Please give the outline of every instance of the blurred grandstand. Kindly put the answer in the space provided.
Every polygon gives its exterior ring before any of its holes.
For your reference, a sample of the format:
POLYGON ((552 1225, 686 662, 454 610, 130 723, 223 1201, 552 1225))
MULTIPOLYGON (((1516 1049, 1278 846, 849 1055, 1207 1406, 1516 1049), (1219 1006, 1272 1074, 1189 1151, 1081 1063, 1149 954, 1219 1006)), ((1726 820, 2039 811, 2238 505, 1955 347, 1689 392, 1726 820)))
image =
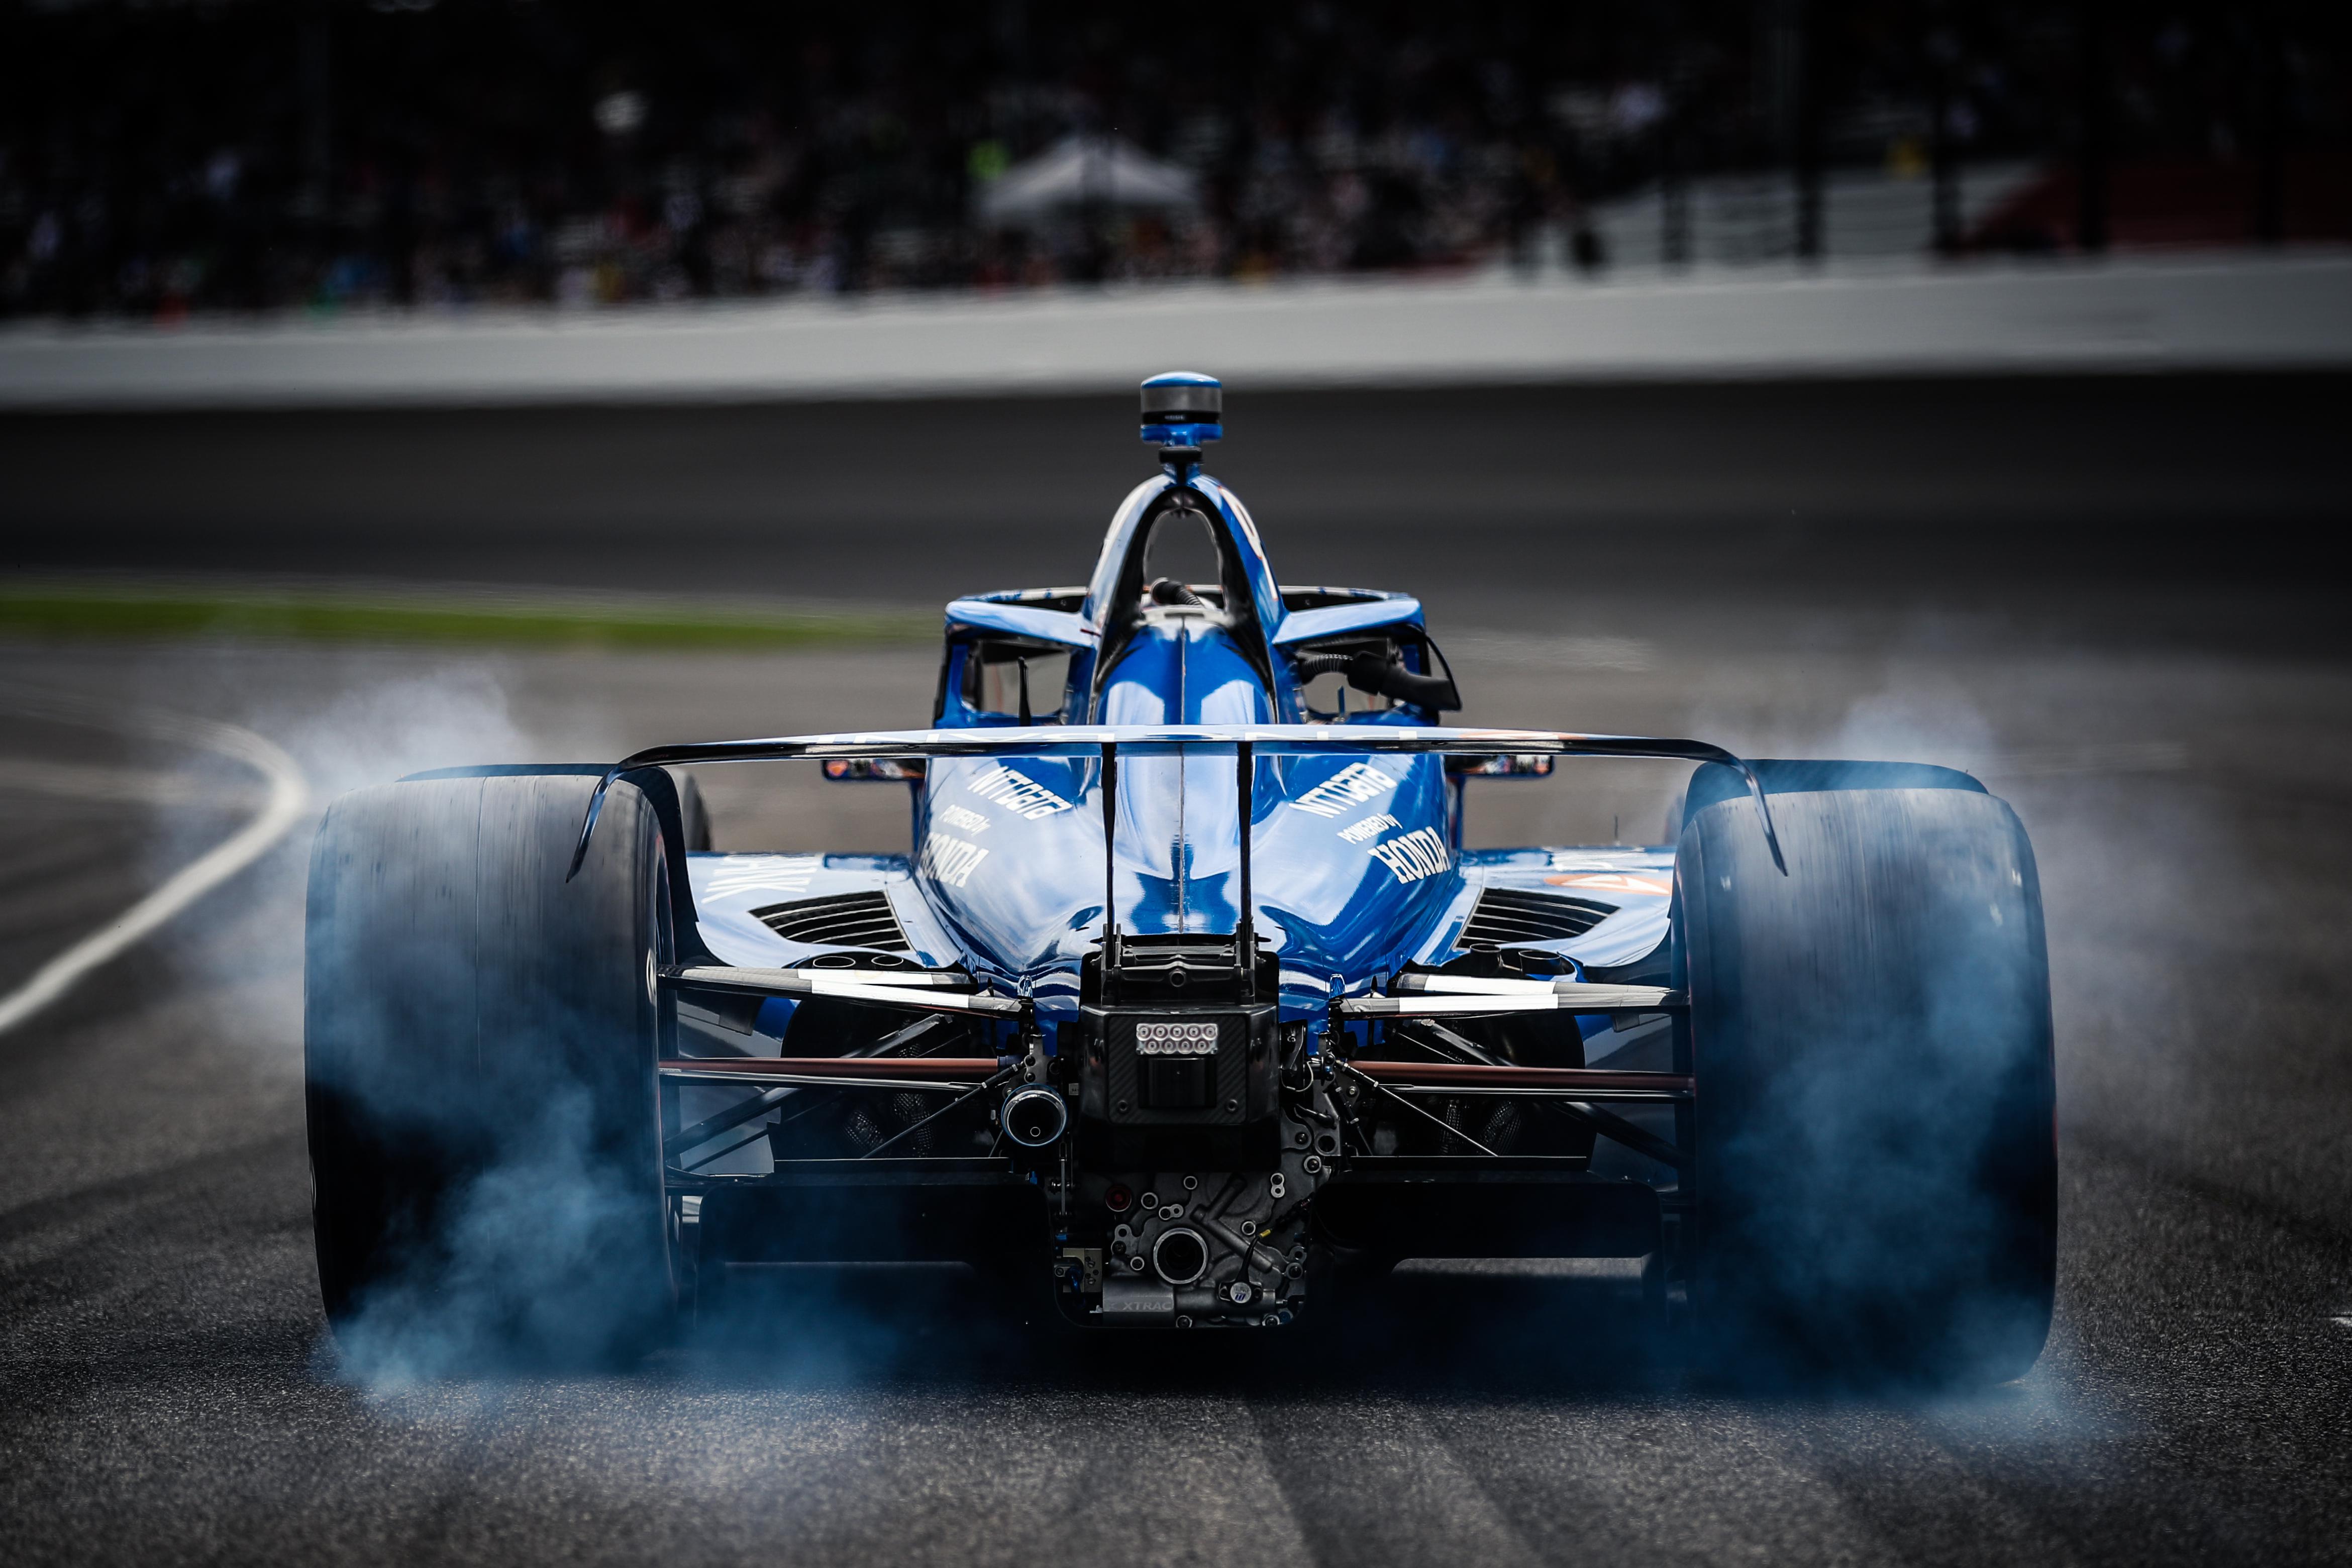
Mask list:
POLYGON ((1118 8, 1053 0, 965 5, 656 7, 600 0, 0 0, 0 315, 173 319, 193 311, 626 301, 1490 267, 1550 271, 1819 256, 2265 244, 2352 236, 2352 8, 2321 0, 2045 5, 2021 0, 1612 0, 1553 5, 1256 4, 1118 8))

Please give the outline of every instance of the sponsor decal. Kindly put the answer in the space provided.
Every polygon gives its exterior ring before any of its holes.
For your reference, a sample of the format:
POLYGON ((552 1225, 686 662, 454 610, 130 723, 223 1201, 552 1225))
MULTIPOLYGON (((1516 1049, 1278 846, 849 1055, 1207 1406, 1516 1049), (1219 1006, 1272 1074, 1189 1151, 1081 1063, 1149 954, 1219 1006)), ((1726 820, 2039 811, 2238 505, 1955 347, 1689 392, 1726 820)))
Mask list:
POLYGON ((1650 896, 1670 896, 1672 892, 1671 875, 1666 873, 1643 874, 1619 873, 1592 873, 1565 875, 1550 875, 1543 879, 1548 885, 1622 893, 1650 896))
POLYGON ((1339 836, 1347 842, 1359 843, 1376 837, 1386 829, 1401 827, 1400 821, 1389 813, 1379 813, 1361 820, 1339 831, 1339 836))
POLYGON ((966 787, 969 792, 1010 810, 1025 820, 1034 821, 1072 809, 1072 804, 1006 765, 998 764, 974 778, 966 787))
POLYGON ((709 873, 704 884, 705 895, 716 898, 745 894, 781 894, 792 896, 805 892, 824 862, 821 855, 778 857, 771 856, 747 857, 740 862, 731 858, 709 873))
POLYGON ((1212 1021, 1144 1021, 1136 1026, 1135 1049, 1141 1055, 1197 1055, 1213 1052, 1218 1045, 1219 1027, 1212 1021))
POLYGON ((1425 828, 1372 845, 1369 852, 1387 864, 1400 883, 1413 883, 1451 869, 1451 856, 1445 841, 1434 830, 1425 828))
POLYGON ((932 831, 927 835, 918 867, 919 873, 929 876, 939 884, 961 888, 966 885, 971 873, 989 854, 990 850, 941 832, 932 831))
POLYGON ((991 819, 983 814, 960 805, 950 803, 940 807, 937 813, 938 819, 950 826, 974 834, 987 831, 992 824, 991 819))
POLYGON ((1318 816, 1333 818, 1394 790, 1398 780, 1368 762, 1352 764, 1289 802, 1293 807, 1318 816))

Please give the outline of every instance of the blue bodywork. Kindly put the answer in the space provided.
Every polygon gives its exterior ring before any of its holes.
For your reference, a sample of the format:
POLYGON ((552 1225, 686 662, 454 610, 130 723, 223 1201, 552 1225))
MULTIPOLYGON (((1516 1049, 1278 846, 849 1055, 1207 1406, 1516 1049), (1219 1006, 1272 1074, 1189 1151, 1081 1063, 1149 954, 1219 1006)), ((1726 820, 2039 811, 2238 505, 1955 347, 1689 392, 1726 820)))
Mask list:
MULTIPOLYGON (((1143 730, 1176 726, 1429 727, 1438 715, 1407 702, 1329 715, 1310 708, 1298 655, 1329 642, 1390 637, 1402 667, 1423 674, 1431 653, 1418 601, 1402 595, 1342 589, 1282 589, 1241 499, 1213 479, 1171 464, 1120 503, 1085 588, 997 592, 950 603, 935 732, 1014 728, 1020 716, 974 701, 978 662, 1006 644, 1067 660, 1059 692, 1034 694, 1034 723, 1143 730), (1142 603, 1137 589, 1149 532, 1175 502, 1208 517, 1223 580, 1199 587, 1195 603, 1142 603)), ((1318 1023, 1334 991, 1362 992, 1408 964, 1436 966, 1454 955, 1479 891, 1487 886, 1567 893, 1609 912, 1589 932, 1546 944, 1570 975, 1587 954, 1613 966, 1636 960, 1664 938, 1672 855, 1651 850, 1462 852, 1459 789, 1443 756, 1365 753, 1257 758, 1248 798, 1256 935, 1278 960, 1282 1019, 1318 1023)), ((907 857, 697 855, 690 867, 703 937, 724 961, 750 966, 790 966, 837 948, 785 942, 749 912, 783 901, 877 889, 887 896, 917 963, 965 969, 1000 994, 1033 996, 1049 1052, 1077 1013, 1081 962, 1104 936, 1105 842, 1099 761, 1012 755, 936 758, 911 782, 913 841, 907 857)), ((1241 791, 1232 748, 1121 759, 1110 883, 1124 934, 1229 933, 1236 929, 1241 791)), ((775 1004, 761 1028, 788 1017, 789 1004, 775 1004)))

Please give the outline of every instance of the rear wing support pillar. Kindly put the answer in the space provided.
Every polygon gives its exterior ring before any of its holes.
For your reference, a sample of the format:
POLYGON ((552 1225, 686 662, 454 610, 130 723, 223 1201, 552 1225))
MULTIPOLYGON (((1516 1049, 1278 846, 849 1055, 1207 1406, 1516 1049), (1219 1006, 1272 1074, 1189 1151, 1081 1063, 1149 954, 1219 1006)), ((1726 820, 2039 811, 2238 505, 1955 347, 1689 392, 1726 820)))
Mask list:
POLYGON ((1101 794, 1105 845, 1105 892, 1102 971, 1108 987, 1114 987, 1119 968, 1118 935, 1116 909, 1116 862, 1118 747, 1115 739, 1105 739, 1101 744, 1102 782, 1101 794))

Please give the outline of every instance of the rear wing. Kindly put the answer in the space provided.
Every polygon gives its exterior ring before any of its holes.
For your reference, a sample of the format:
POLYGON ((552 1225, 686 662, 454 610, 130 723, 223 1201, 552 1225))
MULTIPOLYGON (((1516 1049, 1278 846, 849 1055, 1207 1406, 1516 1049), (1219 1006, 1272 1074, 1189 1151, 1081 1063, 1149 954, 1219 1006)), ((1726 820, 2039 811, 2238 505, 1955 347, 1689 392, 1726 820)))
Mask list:
MULTIPOLYGON (((677 744, 640 750, 606 768, 591 796, 566 880, 577 873, 587 852, 606 791, 614 779, 634 769, 670 766, 758 761, 1024 756, 1103 763, 1105 823, 1112 821, 1118 757, 1181 755, 1190 751, 1234 752, 1245 802, 1257 755, 1442 754, 1479 757, 1611 757, 1718 763, 1738 770, 1746 782, 1776 867, 1788 874, 1762 782, 1749 763, 1720 747, 1693 739, 1474 727, 1297 725, 1257 726, 1071 727, 866 732, 677 744)), ((1249 832, 1241 833, 1240 903, 1245 933, 1249 915, 1249 832)))

